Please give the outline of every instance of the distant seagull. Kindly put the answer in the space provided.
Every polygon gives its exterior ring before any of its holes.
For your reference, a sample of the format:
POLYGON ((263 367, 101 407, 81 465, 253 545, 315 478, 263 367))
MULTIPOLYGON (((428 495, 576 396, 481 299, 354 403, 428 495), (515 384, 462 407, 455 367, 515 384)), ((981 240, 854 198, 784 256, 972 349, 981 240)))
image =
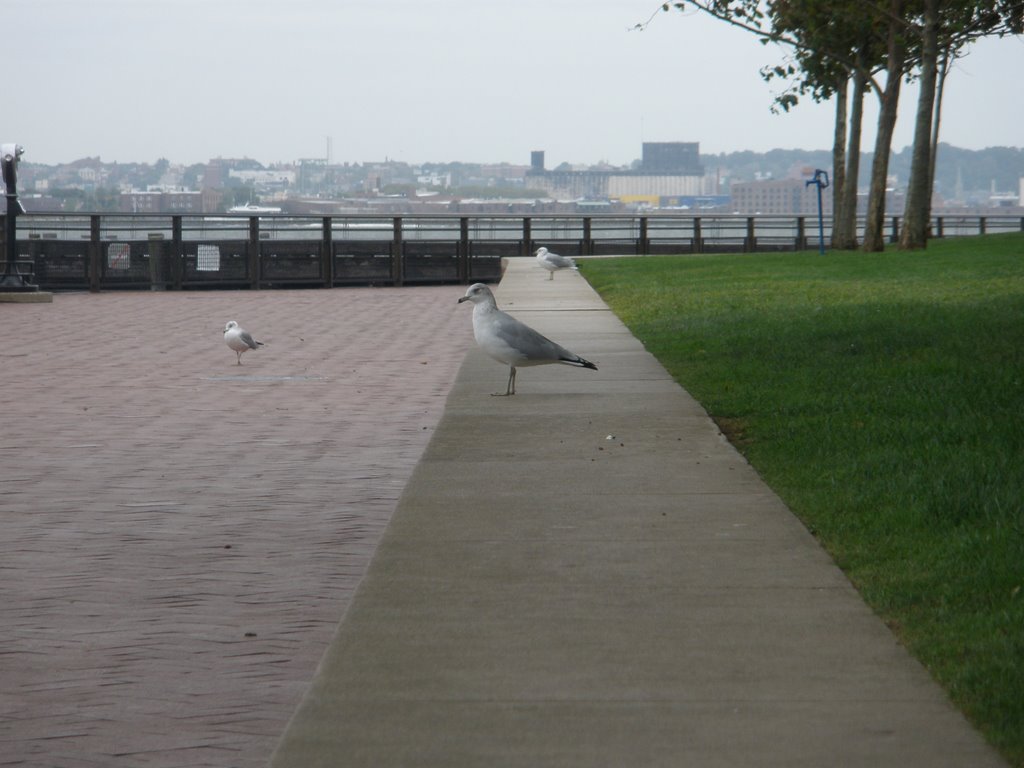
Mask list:
POLYGON ((236 352, 237 356, 238 365, 241 365, 241 357, 244 352, 250 349, 257 349, 265 343, 255 340, 249 332, 240 327, 236 321, 232 320, 226 324, 224 331, 224 338, 225 342, 230 348, 236 352))
POLYGON ((596 365, 567 350, 498 308, 492 292, 486 285, 478 283, 469 287, 465 295, 457 302, 471 301, 474 305, 472 318, 475 339, 483 351, 492 358, 511 367, 505 396, 515 394, 516 367, 559 363, 597 370, 596 365))
POLYGON ((574 259, 556 254, 548 251, 547 247, 540 247, 536 252, 536 257, 539 264, 545 269, 549 271, 549 280, 553 279, 553 275, 555 271, 563 269, 578 269, 575 263, 574 259))

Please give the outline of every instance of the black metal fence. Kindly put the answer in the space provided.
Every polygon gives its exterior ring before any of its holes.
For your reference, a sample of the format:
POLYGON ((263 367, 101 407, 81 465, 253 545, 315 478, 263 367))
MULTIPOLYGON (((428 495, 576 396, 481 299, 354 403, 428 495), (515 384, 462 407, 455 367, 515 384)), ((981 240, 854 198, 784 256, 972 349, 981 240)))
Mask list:
MULTIPOLYGON (((24 214, 18 216, 17 257, 45 290, 163 289, 313 287, 487 282, 499 279, 502 257, 529 256, 540 245, 569 256, 707 253, 808 250, 817 247, 817 218, 801 216, 770 216, 664 214, 630 215, 402 215, 370 214, 323 216, 262 215, 24 214)), ((1024 215, 945 215, 933 217, 932 231, 936 238, 1024 230, 1024 215)), ((890 218, 889 236, 894 242, 899 236, 900 217, 890 218)), ((825 237, 830 237, 831 221, 825 220, 825 237)))

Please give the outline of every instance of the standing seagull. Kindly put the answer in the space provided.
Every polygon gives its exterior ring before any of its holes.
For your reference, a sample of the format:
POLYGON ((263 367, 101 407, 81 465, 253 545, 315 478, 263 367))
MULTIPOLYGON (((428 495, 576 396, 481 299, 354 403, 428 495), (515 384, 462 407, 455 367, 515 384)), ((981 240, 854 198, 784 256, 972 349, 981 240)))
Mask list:
POLYGON ((506 313, 498 309, 492 292, 486 285, 478 283, 469 287, 465 295, 457 302, 471 301, 474 305, 472 318, 475 339, 484 352, 497 361, 509 365, 510 369, 506 395, 515 395, 516 367, 559 363, 597 370, 597 366, 567 350, 506 313))
POLYGON ((561 269, 578 269, 575 263, 574 259, 556 254, 548 251, 547 247, 540 247, 536 252, 536 257, 541 267, 549 271, 549 280, 553 279, 554 272, 561 269))
POLYGON ((265 346, 263 342, 255 340, 249 332, 240 327, 236 321, 232 320, 226 324, 224 331, 224 338, 225 342, 230 348, 236 352, 238 365, 241 365, 241 357, 244 352, 250 349, 257 349, 261 346, 265 346))

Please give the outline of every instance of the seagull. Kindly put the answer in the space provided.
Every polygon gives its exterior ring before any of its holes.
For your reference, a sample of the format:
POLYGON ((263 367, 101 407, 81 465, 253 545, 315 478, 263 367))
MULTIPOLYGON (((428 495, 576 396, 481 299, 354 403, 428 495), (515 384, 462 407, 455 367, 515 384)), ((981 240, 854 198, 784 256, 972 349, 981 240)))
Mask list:
POLYGON ((226 324, 224 331, 224 338, 225 342, 230 348, 236 352, 237 356, 238 365, 241 365, 241 357, 244 352, 250 349, 257 349, 261 346, 265 346, 263 342, 255 340, 249 332, 240 327, 236 321, 232 320, 226 324))
POLYGON ((553 279, 554 272, 561 269, 578 269, 575 263, 574 259, 556 254, 548 251, 547 247, 540 247, 535 254, 540 266, 549 271, 549 280, 553 279))
POLYGON ((470 301, 474 304, 472 319, 475 339, 483 351, 493 359, 510 367, 506 396, 515 394, 516 367, 559 363, 596 370, 597 366, 562 347, 498 308, 492 291, 485 284, 477 283, 469 287, 466 293, 458 302, 470 301))

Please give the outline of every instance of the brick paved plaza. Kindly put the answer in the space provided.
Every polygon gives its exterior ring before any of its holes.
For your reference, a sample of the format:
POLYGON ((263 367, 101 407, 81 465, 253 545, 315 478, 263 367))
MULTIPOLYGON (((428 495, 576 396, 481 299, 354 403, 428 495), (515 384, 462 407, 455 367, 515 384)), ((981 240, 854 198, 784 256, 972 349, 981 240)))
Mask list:
POLYGON ((301 291, 61 294, 50 304, 0 305, 0 389, 4 409, 0 439, 0 573, 4 618, 0 626, 0 765, 59 766, 263 766, 310 680, 402 490, 441 415, 455 373, 472 341, 469 313, 455 304, 462 287, 301 291), (267 346, 244 355, 241 368, 221 338, 224 324, 234 318, 267 346))

